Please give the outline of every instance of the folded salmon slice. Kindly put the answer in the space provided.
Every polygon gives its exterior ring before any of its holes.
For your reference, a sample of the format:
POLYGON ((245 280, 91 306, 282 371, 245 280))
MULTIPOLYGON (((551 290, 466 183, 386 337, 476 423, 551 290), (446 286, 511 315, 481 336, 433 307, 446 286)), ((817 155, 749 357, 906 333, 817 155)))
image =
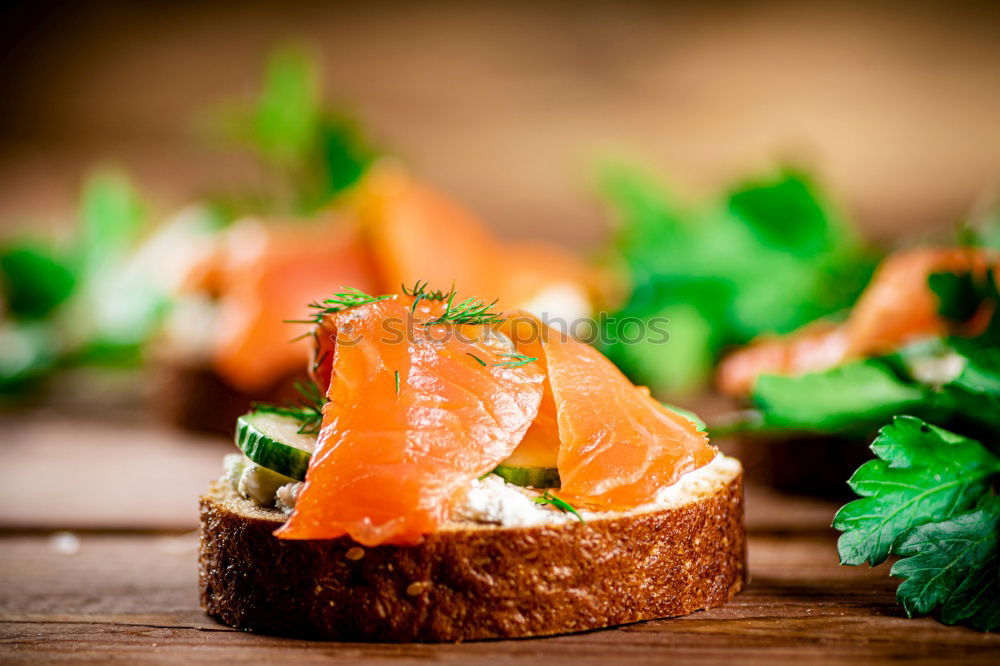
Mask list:
POLYGON ((556 467, 560 445, 560 435, 557 409, 551 386, 547 376, 547 359, 542 341, 549 333, 549 328, 534 315, 524 312, 515 311, 498 327, 502 334, 509 338, 519 354, 536 360, 532 361, 546 376, 543 386, 543 393, 537 416, 512 456, 504 463, 520 466, 556 467))
POLYGON ((682 475, 711 462, 718 452, 691 420, 668 409, 653 399, 647 388, 635 386, 603 354, 557 329, 546 325, 529 313, 513 314, 506 330, 522 354, 541 357, 547 375, 547 392, 552 398, 542 403, 539 415, 525 439, 525 445, 541 447, 551 434, 551 423, 555 422, 558 432, 557 466, 562 483, 558 496, 579 504, 601 508, 631 508, 654 501, 660 490, 677 482, 682 475), (533 328, 540 333, 533 341, 524 334, 533 328))
MULTIPOLYGON (((717 379, 720 389, 726 394, 738 397, 749 393, 757 377, 763 374, 793 375, 828 369, 849 360, 890 352, 912 341, 949 333, 949 325, 938 316, 939 301, 927 283, 932 273, 970 271, 977 275, 984 275, 988 267, 998 267, 1000 253, 991 250, 972 248, 919 248, 897 252, 884 260, 843 324, 815 323, 786 336, 766 336, 729 355, 720 363, 717 379)), ((964 331, 973 335, 975 330, 964 331)))
POLYGON ((415 544, 446 522, 454 501, 471 480, 488 472, 513 452, 536 416, 542 396, 544 372, 531 362, 514 368, 503 365, 512 349, 510 341, 484 326, 423 325, 432 306, 424 303, 417 310, 417 322, 407 327, 410 310, 408 300, 396 297, 351 309, 333 317, 326 334, 336 335, 322 428, 306 480, 289 521, 275 533, 285 539, 321 539, 348 535, 363 545, 415 544))

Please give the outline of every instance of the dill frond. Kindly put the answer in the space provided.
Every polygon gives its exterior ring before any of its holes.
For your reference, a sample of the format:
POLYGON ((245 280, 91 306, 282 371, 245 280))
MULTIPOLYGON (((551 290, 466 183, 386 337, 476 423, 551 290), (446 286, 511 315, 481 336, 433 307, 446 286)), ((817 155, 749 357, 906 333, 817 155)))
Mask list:
POLYGON ((473 358, 479 364, 484 367, 488 364, 485 364, 487 363, 477 356, 469 352, 466 352, 466 354, 473 358))
POLYGON ((476 298, 469 298, 457 304, 454 303, 456 293, 453 289, 448 296, 445 312, 439 317, 423 324, 429 326, 440 324, 468 325, 489 325, 503 321, 502 313, 494 312, 490 309, 496 305, 498 299, 488 303, 476 298))
POLYGON ((503 353, 498 356, 509 358, 510 360, 495 364, 492 364, 496 367, 512 368, 521 367, 529 363, 537 361, 539 357, 532 357, 517 353, 503 353))
POLYGON ((421 300, 436 301, 440 301, 447 300, 450 295, 454 293, 454 283, 450 292, 446 292, 439 290, 428 290, 429 282, 417 280, 413 286, 409 290, 405 284, 401 286, 402 294, 414 297, 414 301, 411 307, 411 313, 415 313, 417 307, 421 300))
POLYGON ((282 405, 266 403, 252 403, 252 410, 291 418, 298 422, 300 426, 298 433, 303 434, 318 434, 322 421, 322 410, 327 401, 317 385, 311 382, 296 382, 295 388, 299 395, 299 403, 282 405))
POLYGON ((376 296, 370 295, 355 288, 335 293, 330 297, 317 302, 310 303, 309 307, 315 310, 311 319, 303 320, 286 320, 290 323, 307 323, 320 324, 325 316, 341 312, 347 309, 393 298, 391 294, 376 296))
POLYGON ((542 495, 534 498, 533 502, 537 504, 546 505, 550 505, 564 513, 571 513, 582 523, 586 522, 577 510, 577 509, 567 502, 553 495, 546 490, 542 495))

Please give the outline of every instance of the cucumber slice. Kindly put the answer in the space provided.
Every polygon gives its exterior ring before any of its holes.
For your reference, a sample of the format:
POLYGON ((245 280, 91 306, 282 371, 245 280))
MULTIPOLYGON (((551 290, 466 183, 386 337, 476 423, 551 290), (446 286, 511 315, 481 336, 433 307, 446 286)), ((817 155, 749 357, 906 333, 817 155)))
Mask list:
MULTIPOLYGON (((250 460, 260 466, 295 480, 303 480, 316 442, 316 436, 297 433, 300 425, 294 419, 270 413, 253 412, 239 417, 236 429, 236 444, 250 460)), ((557 488, 561 485, 558 470, 553 467, 505 465, 497 466, 494 472, 510 483, 524 487, 545 488, 557 488)))
POLYGON ((264 412, 253 412, 239 417, 236 427, 235 440, 236 444, 250 460, 260 466, 296 480, 303 480, 313 451, 316 444, 316 435, 298 434, 299 424, 292 418, 264 412))
POLYGON ((493 472, 512 484, 524 487, 541 488, 558 488, 561 484, 558 469, 550 467, 528 467, 500 465, 493 472))

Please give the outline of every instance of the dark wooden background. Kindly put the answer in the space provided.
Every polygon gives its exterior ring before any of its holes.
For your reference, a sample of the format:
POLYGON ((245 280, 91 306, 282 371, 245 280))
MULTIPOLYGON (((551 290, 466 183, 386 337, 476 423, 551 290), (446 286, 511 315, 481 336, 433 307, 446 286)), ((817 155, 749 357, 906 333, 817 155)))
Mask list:
POLYGON ((280 40, 299 39, 312 44, 325 65, 327 92, 363 117, 375 136, 429 179, 461 197, 507 236, 540 236, 591 249, 601 240, 608 222, 590 193, 593 159, 600 154, 631 157, 667 174, 683 194, 698 195, 778 159, 790 156, 813 164, 848 210, 879 238, 894 238, 948 225, 1000 179, 1000 4, 993 2, 651 2, 431 3, 145 2, 38 3, 6 2, 0 26, 0 226, 54 221, 71 207, 81 170, 98 160, 113 159, 132 168, 163 210, 212 184, 246 176, 239 161, 192 144, 195 113, 209 104, 254 90, 266 49, 280 40))

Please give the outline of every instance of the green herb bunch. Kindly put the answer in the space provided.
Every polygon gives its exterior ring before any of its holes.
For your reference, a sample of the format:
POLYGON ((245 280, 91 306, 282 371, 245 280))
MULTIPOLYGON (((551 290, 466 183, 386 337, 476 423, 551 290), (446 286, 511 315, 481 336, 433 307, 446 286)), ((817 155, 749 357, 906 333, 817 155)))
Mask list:
POLYGON ((0 245, 0 393, 23 395, 26 385, 41 379, 55 369, 80 366, 134 366, 142 360, 143 347, 161 321, 169 305, 166 290, 148 268, 158 257, 157 247, 172 233, 197 231, 175 227, 152 231, 147 223, 146 207, 129 178, 116 168, 101 168, 91 173, 82 186, 76 224, 68 237, 61 240, 30 235, 12 237, 0 245))
POLYGON ((726 347, 744 343, 762 333, 784 333, 849 306, 864 287, 877 259, 804 171, 796 168, 783 168, 770 175, 740 183, 698 208, 680 206, 664 189, 631 168, 606 168, 601 182, 603 193, 619 221, 612 256, 626 272, 632 288, 626 303, 605 325, 614 326, 626 318, 667 318, 671 337, 668 344, 615 342, 615 330, 607 330, 601 339, 610 340, 602 349, 634 382, 649 386, 657 395, 682 394, 703 386, 717 358, 726 347))
POLYGON ((236 192, 217 194, 209 200, 221 220, 229 221, 247 214, 276 215, 307 217, 320 210, 360 180, 377 155, 357 123, 347 114, 324 104, 321 92, 319 58, 303 48, 287 45, 274 50, 267 59, 262 88, 257 98, 249 105, 243 102, 229 104, 208 115, 208 133, 214 140, 244 151, 254 159, 261 171, 261 179, 256 187, 244 186, 236 192))

